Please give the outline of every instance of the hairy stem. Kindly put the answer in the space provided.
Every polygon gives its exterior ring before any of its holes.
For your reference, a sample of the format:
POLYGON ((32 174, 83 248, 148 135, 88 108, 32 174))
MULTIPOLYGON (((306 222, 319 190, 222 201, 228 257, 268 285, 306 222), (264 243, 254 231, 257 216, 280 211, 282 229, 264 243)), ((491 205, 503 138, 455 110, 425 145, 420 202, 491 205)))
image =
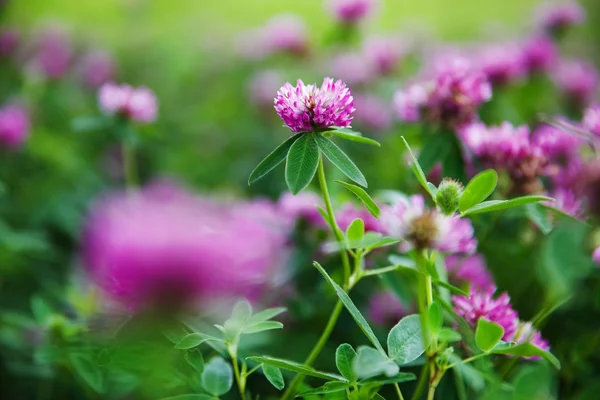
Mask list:
POLYGON ((245 391, 245 377, 242 378, 239 368, 237 360, 237 351, 230 346, 228 346, 229 353, 231 358, 235 377, 239 389, 240 395, 242 400, 246 400, 245 391))

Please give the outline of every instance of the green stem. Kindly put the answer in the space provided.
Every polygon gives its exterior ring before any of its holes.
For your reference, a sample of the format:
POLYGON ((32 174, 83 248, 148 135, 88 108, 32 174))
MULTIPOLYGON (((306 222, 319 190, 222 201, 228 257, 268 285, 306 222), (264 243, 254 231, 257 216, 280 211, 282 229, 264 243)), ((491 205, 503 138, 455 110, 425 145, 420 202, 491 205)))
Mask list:
POLYGON ((488 353, 482 353, 475 355, 456 363, 449 365, 446 367, 444 368, 447 370, 452 368, 458 365, 465 364, 466 364, 484 356, 489 355, 488 353))
POLYGON ((411 399, 412 400, 419 400, 424 390, 428 380, 427 378, 429 366, 429 362, 427 361, 424 365, 418 380, 417 387, 411 399))
POLYGON ((402 400, 404 400, 404 398, 400 389, 398 383, 394 383, 394 386, 399 399, 402 400))
POLYGON ((132 146, 126 143, 122 143, 122 152, 124 173, 125 181, 128 188, 134 188, 138 186, 137 168, 135 158, 135 152, 132 146))
MULTIPOLYGON (((316 360, 326 343, 337 322, 339 316, 343 308, 343 304, 341 300, 338 300, 330 316, 327 324, 318 341, 305 361, 305 365, 310 366, 316 360)), ((298 387, 304 381, 304 375, 300 374, 297 374, 282 397, 282 400, 285 400, 293 398, 298 387)))
MULTIPOLYGON (((322 155, 319 155, 318 170, 318 178, 326 208, 334 234, 340 246, 343 250, 345 241, 344 236, 336 221, 330 197, 325 176, 324 165, 322 155)), ((342 250, 341 252, 344 274, 344 284, 348 283, 350 276, 350 264, 348 254, 342 250)))
POLYGON ((242 400, 246 400, 245 393, 245 377, 243 378, 241 376, 237 360, 237 351, 230 346, 228 346, 228 350, 231 358, 235 377, 237 382, 240 394, 242 400))

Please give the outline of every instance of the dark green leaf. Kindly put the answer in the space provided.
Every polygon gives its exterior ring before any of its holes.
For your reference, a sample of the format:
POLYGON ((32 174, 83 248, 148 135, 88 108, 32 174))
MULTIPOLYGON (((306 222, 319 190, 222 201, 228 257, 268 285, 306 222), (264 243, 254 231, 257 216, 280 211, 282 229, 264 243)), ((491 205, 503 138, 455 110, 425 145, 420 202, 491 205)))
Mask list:
POLYGON ((233 371, 231 365, 221 357, 215 356, 205 366, 204 372, 201 377, 201 385, 205 391, 215 396, 220 396, 228 392, 231 388, 233 384, 233 371))
POLYGON ((163 400, 213 400, 216 398, 215 397, 203 394, 184 394, 186 395, 182 395, 171 397, 161 399, 163 400))
POLYGON ((350 344, 342 344, 337 348, 335 361, 338 370, 341 374, 343 376, 351 382, 357 382, 358 377, 353 368, 353 363, 357 355, 357 354, 350 344))
POLYGON ((536 356, 541 357, 545 359, 552 364, 555 368, 560 369, 560 363, 558 359, 552 354, 537 347, 530 343, 523 343, 515 346, 509 347, 502 346, 502 348, 492 349, 491 353, 496 354, 509 354, 521 357, 532 357, 536 356))
POLYGON ((459 332, 456 331, 450 328, 443 327, 438 334, 438 339, 442 342, 450 343, 453 342, 460 341, 462 338, 459 332))
POLYGON ((438 302, 433 302, 428 309, 428 326, 431 333, 435 335, 438 334, 442 327, 443 321, 442 311, 441 307, 438 302))
POLYGON ((264 374, 267 379, 273 386, 279 390, 283 389, 285 385, 283 377, 280 369, 271 365, 263 364, 261 368, 264 374))
POLYGON ((479 204, 461 213, 463 216, 496 211, 502 210, 527 204, 535 203, 543 201, 550 201, 554 199, 542 196, 525 196, 507 200, 498 200, 486 201, 479 204))
POLYGON ((486 170, 476 175, 467 185, 459 201, 459 210, 463 212, 475 206, 485 200, 493 192, 496 187, 498 178, 496 171, 492 170, 486 170))
POLYGON ((74 371, 80 376, 83 381, 87 384, 95 391, 99 393, 102 392, 103 380, 101 372, 97 366, 90 360, 86 357, 82 355, 78 355, 72 354, 69 358, 74 371))
POLYGON ((200 374, 202 374, 204 370, 204 360, 201 352, 199 351, 190 351, 185 354, 185 359, 187 363, 191 366, 200 374))
POLYGON ((425 350, 419 315, 414 314, 405 317, 394 326, 389 333, 387 341, 388 345, 388 353, 391 359, 401 365, 408 363, 418 358, 425 350))
POLYGON ((401 241, 393 238, 385 237, 377 241, 377 242, 370 244, 366 246, 362 243, 360 247, 366 248, 369 251, 371 251, 378 248, 385 247, 395 244, 399 243, 401 241))
POLYGON ((314 377, 326 380, 341 381, 345 381, 345 379, 340 375, 318 371, 313 368, 293 361, 267 356, 255 356, 249 357, 247 359, 268 365, 314 377))
POLYGON ((358 325, 359 327, 371 342, 381 353, 385 354, 384 350, 369 324, 352 301, 346 292, 338 285, 332 279, 318 262, 313 262, 313 264, 325 278, 334 289, 336 293, 358 325))
POLYGON ((468 293, 448 283, 442 281, 436 280, 433 283, 446 289, 456 294, 458 294, 467 297, 469 296, 468 293))
POLYGON ((364 385, 373 384, 384 385, 388 384, 399 383, 415 380, 416 378, 415 374, 411 373, 399 373, 393 377, 387 378, 373 378, 366 380, 360 382, 359 385, 364 385))
POLYGON ((529 204, 525 206, 527 218, 532 222, 539 228, 542 233, 546 235, 552 231, 553 227, 547 211, 547 208, 540 204, 529 204))
POLYGON ((261 178, 273 169, 283 161, 287 156, 291 146, 293 145, 295 141, 299 139, 303 134, 301 133, 293 136, 289 138, 281 144, 263 160, 259 164, 252 172, 249 177, 248 184, 251 184, 261 178))
POLYGON ((327 224, 330 228, 330 229, 334 230, 333 226, 331 222, 328 214, 324 209, 319 206, 317 206, 317 208, 322 217, 327 224))
POLYGON ((358 347, 357 357, 354 359, 353 368, 358 377, 362 379, 366 379, 383 374, 389 377, 397 375, 399 371, 399 366, 384 354, 373 348, 365 346, 358 347))
POLYGON ((346 382, 328 382, 322 386, 318 388, 312 389, 299 393, 296 397, 303 397, 315 395, 320 394, 324 394, 337 392, 344 391, 352 385, 346 382))
POLYGON ((478 348, 484 352, 488 352, 494 348, 499 342, 504 335, 504 331, 503 327, 497 324, 487 320, 482 317, 478 319, 475 335, 475 341, 478 348))
POLYGON ((364 187, 368 187, 367 181, 362 173, 350 158, 334 143, 329 139, 321 135, 314 135, 319 148, 329 161, 331 161, 342 173, 355 182, 364 187))
POLYGON ((37 295, 33 295, 31 299, 31 308, 34 316, 37 322, 42 325, 45 325, 50 317, 52 316, 54 312, 47 302, 41 297, 37 295))
POLYGON ((380 214, 380 209, 376 203, 372 199, 364 189, 358 186, 341 181, 338 180, 334 181, 340 184, 353 193, 359 198, 369 213, 375 218, 379 218, 380 214))
POLYGON ((184 337, 188 335, 187 331, 181 327, 172 327, 174 328, 164 329, 163 334, 171 343, 176 344, 180 342, 184 337))
POLYGON ((379 147, 382 145, 378 142, 369 138, 364 137, 360 132, 353 131, 346 128, 335 130, 330 132, 339 137, 348 140, 356 142, 361 143, 367 144, 379 147))
POLYGON ((294 142, 289 150, 286 163, 285 176, 286 183, 290 191, 294 194, 299 193, 309 185, 315 174, 318 166, 319 158, 319 151, 315 140, 316 134, 308 133, 299 138, 294 142))
POLYGON ((425 141, 423 146, 418 155, 418 161, 424 173, 429 173, 438 162, 443 162, 446 158, 450 150, 448 144, 448 140, 444 140, 442 135, 436 135, 435 137, 425 141))
POLYGON ((278 329, 283 328, 283 323, 276 321, 264 321, 251 325, 245 326, 241 332, 245 334, 251 334, 269 330, 278 329))
POLYGON ((196 347, 205 342, 209 340, 214 340, 210 336, 200 333, 191 333, 182 338, 175 346, 176 349, 190 349, 196 347))
POLYGON ((401 137, 412 159, 412 163, 411 167, 417 179, 423 188, 435 199, 435 193, 431 191, 431 189, 428 184, 426 176, 421 167, 408 143, 404 137, 401 137))

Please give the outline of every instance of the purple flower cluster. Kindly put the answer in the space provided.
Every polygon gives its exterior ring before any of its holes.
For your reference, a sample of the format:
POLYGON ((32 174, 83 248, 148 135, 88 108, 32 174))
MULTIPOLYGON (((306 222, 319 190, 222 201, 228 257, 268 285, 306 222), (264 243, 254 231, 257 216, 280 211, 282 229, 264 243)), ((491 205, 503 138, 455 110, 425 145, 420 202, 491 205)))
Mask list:
POLYGON ((270 19, 262 26, 250 32, 246 32, 238 38, 238 51, 245 57, 249 59, 261 59, 277 53, 288 53, 298 55, 304 55, 308 49, 308 43, 307 30, 304 21, 299 16, 292 14, 282 14, 274 16, 270 19))
POLYGON ((8 105, 0 108, 0 142, 3 147, 10 149, 18 148, 22 145, 29 135, 30 123, 28 115, 23 107, 16 105, 8 105))
POLYGON ((381 221, 372 216, 365 208, 361 206, 357 208, 352 202, 345 202, 339 210, 336 210, 336 219, 339 226, 342 230, 346 230, 355 219, 359 218, 363 220, 366 232, 374 232, 381 233, 383 229, 381 221))
POLYGON ((557 86, 564 94, 567 100, 577 109, 582 108, 589 104, 598 88, 600 78, 597 69, 591 64, 587 62, 579 60, 564 60, 559 63, 557 68, 553 71, 552 76, 557 86))
POLYGON ((153 307, 178 307, 194 305, 195 301, 242 295, 256 300, 278 274, 285 258, 287 234, 271 224, 276 218, 264 204, 235 204, 227 208, 208 199, 197 198, 184 190, 170 185, 150 186, 137 193, 118 194, 107 197, 95 205, 85 225, 83 244, 83 259, 91 275, 100 286, 117 299, 134 308, 153 307))
POLYGON ((106 83, 100 87, 98 94, 99 105, 102 111, 109 115, 118 114, 137 122, 148 123, 156 120, 158 106, 156 96, 151 90, 145 87, 141 87, 135 88, 129 85, 117 85, 113 83, 106 83))
POLYGON ((47 78, 54 79, 60 78, 66 74, 71 65, 73 52, 69 38, 66 33, 58 29, 51 28, 46 30, 37 38, 36 51, 31 62, 32 69, 36 72, 47 78))
POLYGON ((281 215, 292 224, 299 219, 304 219, 312 225, 321 226, 325 223, 316 206, 323 206, 323 200, 315 193, 304 191, 296 195, 294 195, 289 192, 284 193, 279 199, 277 205, 280 215, 281 215))
POLYGON ((523 77, 526 72, 523 62, 522 49, 517 43, 510 42, 508 43, 488 44, 480 48, 476 57, 478 65, 492 85, 503 85, 511 83, 523 77))
POLYGON ((592 256, 593 261, 597 264, 600 265, 600 246, 599 246, 594 249, 592 256))
POLYGON ((79 62, 79 72, 82 80, 88 87, 97 88, 106 83, 113 81, 116 71, 116 67, 113 58, 107 53, 103 51, 93 51, 86 54, 79 62))
POLYGON ((472 253, 476 250, 477 242, 474 236, 474 230, 469 220, 460 218, 456 215, 447 216, 435 209, 426 209, 424 197, 418 195, 414 195, 407 199, 399 199, 393 205, 382 208, 381 219, 384 232, 393 237, 405 240, 400 245, 400 250, 405 252, 414 249, 433 249, 449 253, 472 253))
POLYGON ((494 286, 493 278, 487 268, 483 256, 477 254, 467 256, 449 255, 445 260, 445 265, 451 281, 458 284, 462 284, 466 283, 470 289, 477 291, 484 291, 494 286))
POLYGON ((600 137, 600 104, 594 104, 586 109, 584 112, 584 115, 582 123, 583 127, 595 136, 600 137))
POLYGON ((373 13, 379 2, 379 0, 328 0, 329 4, 329 8, 333 16, 341 22, 353 24, 363 20, 373 13))
POLYGON ((391 127, 393 123, 393 111, 386 101, 383 99, 373 95, 354 95, 354 101, 356 108, 354 115, 354 123, 362 127, 366 128, 368 132, 376 133, 385 131, 391 127))
POLYGON ((585 13, 581 6, 576 1, 564 1, 560 2, 550 2, 544 3, 537 8, 536 13, 539 27, 551 34, 559 34, 572 26, 580 24, 585 20, 585 13))
POLYGON ((393 325, 397 323, 402 318, 407 315, 410 311, 408 307, 402 303, 395 293, 389 290, 385 290, 376 293, 370 296, 368 306, 368 310, 369 320, 380 326, 393 325))
POLYGON ((20 36, 18 30, 4 28, 0 30, 0 57, 8 57, 12 55, 18 46, 20 41, 20 36))
POLYGON ((341 80, 335 81, 327 76, 320 88, 315 84, 306 85, 299 79, 295 87, 288 83, 281 87, 275 98, 275 108, 282 121, 294 132, 301 132, 327 128, 332 126, 343 127, 349 127, 352 121, 352 114, 355 110, 351 92, 341 80))
POLYGON ((472 122, 477 119, 477 110, 480 105, 490 99, 492 95, 491 85, 486 76, 480 69, 474 68, 467 60, 457 58, 448 65, 440 69, 433 80, 423 83, 413 84, 404 90, 396 92, 395 103, 397 111, 401 119, 408 122, 424 121, 437 124, 451 128, 456 128, 472 122))
POLYGON ((534 74, 545 73, 551 70, 557 62, 559 56, 557 46, 550 38, 545 35, 534 35, 524 43, 522 50, 522 63, 525 70, 530 75, 534 74))

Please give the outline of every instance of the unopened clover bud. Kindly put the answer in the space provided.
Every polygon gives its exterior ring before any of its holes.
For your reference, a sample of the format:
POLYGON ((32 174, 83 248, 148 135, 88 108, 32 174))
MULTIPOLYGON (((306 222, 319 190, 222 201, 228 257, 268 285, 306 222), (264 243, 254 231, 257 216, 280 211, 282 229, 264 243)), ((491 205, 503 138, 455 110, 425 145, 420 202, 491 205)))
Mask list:
POLYGON ((436 196, 436 202, 441 212, 447 215, 451 215, 457 211, 459 207, 459 200, 463 192, 463 187, 461 183, 452 179, 444 178, 440 184, 436 196))

